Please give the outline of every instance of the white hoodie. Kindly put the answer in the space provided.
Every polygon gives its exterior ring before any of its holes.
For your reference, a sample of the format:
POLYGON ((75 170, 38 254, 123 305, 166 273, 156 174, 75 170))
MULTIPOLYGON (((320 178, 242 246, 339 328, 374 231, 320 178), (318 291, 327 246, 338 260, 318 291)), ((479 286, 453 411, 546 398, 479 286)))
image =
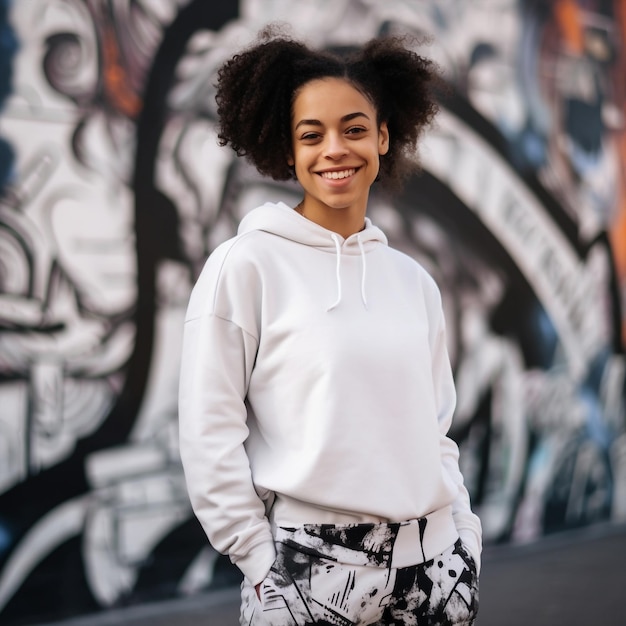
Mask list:
POLYGON ((447 351, 440 294, 433 280, 415 260, 389 247, 385 235, 366 218, 365 229, 345 239, 305 218, 285 204, 266 204, 244 216, 237 236, 218 247, 209 258, 192 293, 185 321, 180 387, 180 449, 192 506, 214 547, 229 556, 253 585, 264 579, 276 555, 270 525, 402 521, 421 517, 439 511, 453 521, 433 534, 433 549, 442 551, 460 537, 479 565, 481 546, 481 522, 470 510, 469 497, 459 470, 457 445, 447 436, 455 404, 455 390, 447 351))

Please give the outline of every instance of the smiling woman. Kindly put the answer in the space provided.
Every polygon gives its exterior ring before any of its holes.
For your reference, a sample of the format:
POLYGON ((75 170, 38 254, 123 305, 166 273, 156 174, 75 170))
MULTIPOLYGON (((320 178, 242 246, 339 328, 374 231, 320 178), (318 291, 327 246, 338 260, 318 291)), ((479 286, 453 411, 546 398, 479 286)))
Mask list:
POLYGON ((228 555, 243 573, 241 624, 285 626, 311 624, 411 624, 472 625, 477 612, 482 530, 459 471, 458 448, 448 435, 455 405, 455 390, 447 351, 440 290, 419 263, 387 245, 386 237, 366 216, 371 185, 377 180, 392 189, 413 166, 417 139, 437 110, 431 91, 436 77, 432 64, 412 51, 405 40, 390 38, 374 39, 350 57, 333 56, 267 30, 253 46, 232 58, 219 70, 217 90, 220 141, 251 161, 259 172, 280 180, 296 178, 303 196, 296 208, 269 202, 245 215, 237 236, 218 247, 208 260, 191 295, 185 322, 179 401, 181 455, 192 505, 213 546, 228 555))

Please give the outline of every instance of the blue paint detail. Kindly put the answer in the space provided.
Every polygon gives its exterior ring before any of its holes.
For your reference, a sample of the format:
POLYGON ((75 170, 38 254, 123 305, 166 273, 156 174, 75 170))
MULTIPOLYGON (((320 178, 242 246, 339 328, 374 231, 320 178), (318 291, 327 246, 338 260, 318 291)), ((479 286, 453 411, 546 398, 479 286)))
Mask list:
MULTIPOLYGON (((8 96, 13 92, 13 59, 19 47, 18 39, 8 19, 11 0, 0 0, 0 112, 8 96)), ((0 196, 13 171, 14 151, 11 145, 5 140, 0 137, 0 196)))
POLYGON ((7 523, 0 518, 0 558, 6 553, 13 543, 13 536, 11 532, 7 523))
POLYGON ((547 370, 554 364, 554 358, 558 346, 559 340, 558 334, 552 320, 544 308, 538 302, 529 312, 529 323, 537 339, 534 346, 535 352, 541 366, 547 370))

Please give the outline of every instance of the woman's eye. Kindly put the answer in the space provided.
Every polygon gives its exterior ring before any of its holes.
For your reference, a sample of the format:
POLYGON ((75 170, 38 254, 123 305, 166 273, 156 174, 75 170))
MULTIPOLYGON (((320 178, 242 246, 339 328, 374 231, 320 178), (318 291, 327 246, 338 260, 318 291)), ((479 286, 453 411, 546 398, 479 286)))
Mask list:
POLYGON ((348 135, 349 134, 358 134, 364 132, 365 132, 366 129, 361 127, 351 127, 346 131, 348 135))
POLYGON ((312 133, 307 133, 303 135, 302 135, 301 139, 304 140, 315 140, 319 138, 319 135, 320 134, 311 132, 312 133))

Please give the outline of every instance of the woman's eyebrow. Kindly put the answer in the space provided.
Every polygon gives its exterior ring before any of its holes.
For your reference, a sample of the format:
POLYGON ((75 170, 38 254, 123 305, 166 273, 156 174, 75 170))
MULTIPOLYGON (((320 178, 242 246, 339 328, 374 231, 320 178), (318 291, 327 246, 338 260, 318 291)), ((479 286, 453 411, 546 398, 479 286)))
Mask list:
MULTIPOLYGON (((301 125, 319 126, 323 125, 321 121, 316 119, 301 119, 296 125, 294 129, 298 129, 301 125)), ((363 117, 369 120, 370 119, 368 115, 362 112, 355 112, 343 116, 340 120, 342 122, 346 122, 359 117, 363 117)))
POLYGON ((341 119, 342 122, 346 122, 356 118, 359 117, 364 117, 369 120, 370 119, 368 115, 362 112, 356 112, 343 116, 341 119))

